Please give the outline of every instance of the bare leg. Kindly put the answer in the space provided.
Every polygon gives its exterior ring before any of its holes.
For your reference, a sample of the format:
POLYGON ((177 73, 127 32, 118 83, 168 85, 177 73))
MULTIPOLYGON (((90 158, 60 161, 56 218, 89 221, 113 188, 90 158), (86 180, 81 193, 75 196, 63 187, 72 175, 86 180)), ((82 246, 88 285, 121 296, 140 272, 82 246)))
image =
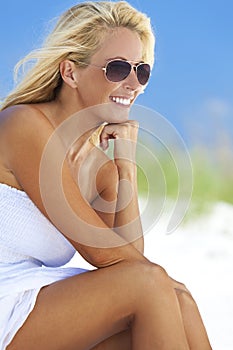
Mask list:
POLYGON ((190 348, 192 350, 212 350, 202 319, 195 301, 189 292, 177 288, 176 292, 180 306, 186 334, 190 348))
MULTIPOLYGON (((190 349, 195 350, 208 350, 212 349, 209 341, 207 333, 200 314, 197 306, 195 301, 186 287, 182 284, 173 280, 175 283, 175 289, 180 306, 185 329, 186 334, 190 348, 190 349)), ((131 335, 130 331, 127 331, 114 336, 100 344, 91 350, 131 350, 131 335)))
POLYGON ((191 350, 210 350, 212 349, 210 344, 206 330, 196 303, 190 292, 184 284, 177 281, 171 278, 172 284, 175 289, 176 293, 179 303, 181 311, 185 329, 186 334, 189 345, 191 350))
POLYGON ((78 350, 90 349, 112 336, 130 328, 132 333, 132 350, 149 350, 153 349, 166 350, 189 350, 181 315, 176 295, 170 279, 161 267, 148 263, 119 263, 113 266, 78 275, 56 283, 42 289, 39 295, 34 309, 23 326, 16 335, 12 342, 6 350, 78 350))
MULTIPOLYGON (((176 288, 175 289, 180 306, 186 334, 190 348, 190 349, 195 350, 208 350, 212 349, 209 341, 207 333, 200 314, 197 306, 195 301, 185 286, 179 283, 176 283, 176 288)), ((131 350, 131 336, 130 331, 126 331, 107 339, 96 347, 91 350, 119 350, 117 349, 126 350, 131 350)))
POLYGON ((130 350, 132 349, 131 344, 131 331, 129 330, 122 332, 111 337, 102 342, 95 347, 90 350, 130 350))

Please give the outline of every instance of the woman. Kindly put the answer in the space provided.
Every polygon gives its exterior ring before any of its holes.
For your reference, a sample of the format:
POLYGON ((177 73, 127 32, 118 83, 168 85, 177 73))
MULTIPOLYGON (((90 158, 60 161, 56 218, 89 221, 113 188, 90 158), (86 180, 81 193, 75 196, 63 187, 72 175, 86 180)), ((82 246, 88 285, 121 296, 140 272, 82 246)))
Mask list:
POLYGON ((134 157, 138 126, 135 121, 127 120, 130 107, 147 84, 153 63, 154 39, 148 18, 125 2, 107 2, 86 2, 69 9, 61 18, 41 49, 29 55, 26 59, 37 59, 35 64, 17 87, 6 99, 2 106, 0 130, 0 183, 1 203, 0 264, 1 350, 42 349, 46 350, 73 349, 170 349, 184 350, 191 349, 206 350, 211 348, 207 335, 195 302, 185 286, 170 278, 162 267, 150 262, 143 254, 143 240, 137 201, 136 170, 134 157), (90 263, 97 268, 92 271, 60 267, 71 259, 76 250, 90 263), (103 151, 107 148, 109 139, 114 139, 114 159, 110 160, 103 151))

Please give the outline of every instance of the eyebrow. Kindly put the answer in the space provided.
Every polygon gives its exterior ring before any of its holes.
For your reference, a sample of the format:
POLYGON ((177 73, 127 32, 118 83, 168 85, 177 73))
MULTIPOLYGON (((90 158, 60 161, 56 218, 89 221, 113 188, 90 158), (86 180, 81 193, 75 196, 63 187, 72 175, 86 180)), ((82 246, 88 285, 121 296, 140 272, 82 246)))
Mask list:
POLYGON ((115 57, 108 58, 105 60, 112 60, 117 59, 126 60, 126 61, 128 60, 124 57, 119 56, 115 56, 115 57))

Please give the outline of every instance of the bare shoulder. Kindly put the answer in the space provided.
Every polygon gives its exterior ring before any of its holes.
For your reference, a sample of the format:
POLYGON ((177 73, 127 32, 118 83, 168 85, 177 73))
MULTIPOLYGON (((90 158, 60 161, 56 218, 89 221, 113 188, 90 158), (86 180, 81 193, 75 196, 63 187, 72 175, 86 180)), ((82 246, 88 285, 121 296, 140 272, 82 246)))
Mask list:
MULTIPOLYGON (((4 138, 8 138, 4 136, 9 136, 15 133, 15 136, 20 135, 22 136, 23 134, 29 132, 27 131, 33 132, 39 125, 42 129, 51 127, 50 123, 44 115, 36 108, 30 105, 18 105, 7 108, 0 113, 0 135, 4 138)), ((38 128, 37 131, 38 133, 38 128)))
POLYGON ((28 149, 27 145, 29 146, 35 145, 41 142, 43 138, 47 138, 51 133, 53 129, 50 123, 44 115, 37 109, 29 105, 17 105, 19 106, 14 106, 2 111, 0 115, 0 140, 1 153, 4 153, 5 157, 9 158, 11 153, 17 151, 15 150, 22 147, 24 149, 26 153, 28 149))
POLYGON ((23 183, 29 184, 36 179, 40 161, 44 146, 53 131, 53 127, 44 115, 37 109, 29 105, 19 105, 17 106, 10 107, 0 113, 0 182, 6 183, 19 189, 25 189, 23 183))

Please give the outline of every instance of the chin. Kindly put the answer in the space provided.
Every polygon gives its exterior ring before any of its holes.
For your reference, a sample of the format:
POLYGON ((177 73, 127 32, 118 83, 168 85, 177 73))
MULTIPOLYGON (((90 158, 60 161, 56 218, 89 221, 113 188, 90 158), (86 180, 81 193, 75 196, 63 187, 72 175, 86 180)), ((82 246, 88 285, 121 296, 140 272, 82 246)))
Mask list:
POLYGON ((104 123, 123 123, 129 120, 129 118, 130 106, 122 106, 115 103, 109 102, 108 103, 104 103, 90 107, 85 110, 85 117, 90 120, 91 118, 95 118, 92 120, 98 121, 99 124, 104 123))
POLYGON ((123 123, 127 121, 128 121, 129 117, 130 107, 128 106, 123 106, 110 102, 112 103, 108 103, 104 106, 106 106, 105 121, 108 123, 123 123))

